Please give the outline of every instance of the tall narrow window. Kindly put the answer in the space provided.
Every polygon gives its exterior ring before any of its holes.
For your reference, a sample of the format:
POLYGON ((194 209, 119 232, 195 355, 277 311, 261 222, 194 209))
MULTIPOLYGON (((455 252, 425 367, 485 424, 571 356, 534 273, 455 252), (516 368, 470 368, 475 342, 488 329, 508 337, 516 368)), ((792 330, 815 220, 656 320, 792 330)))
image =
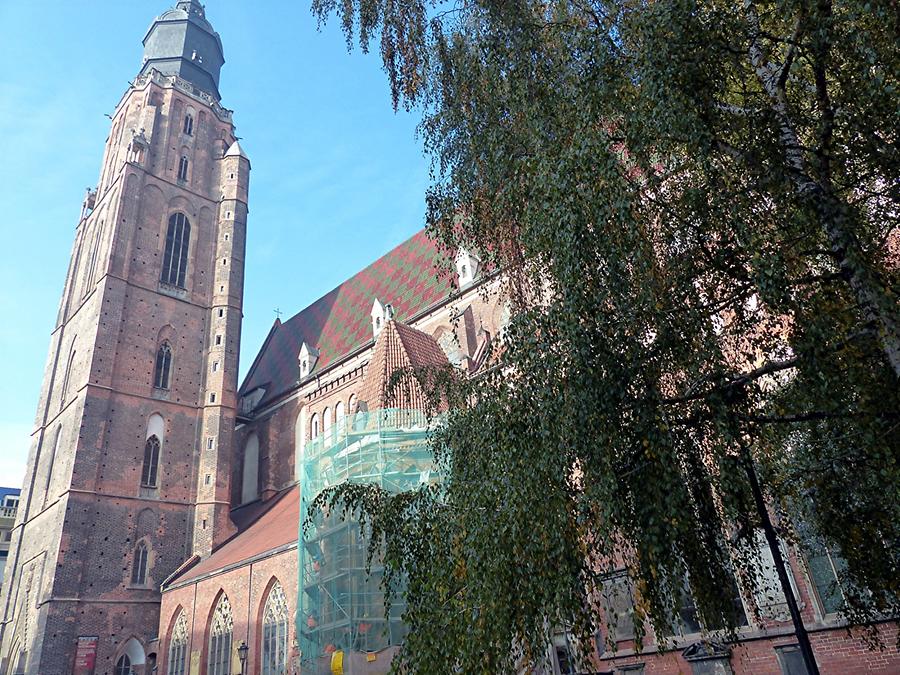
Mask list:
POLYGON ((604 606, 608 628, 615 641, 628 640, 634 637, 634 604, 633 587, 627 574, 623 571, 617 573, 604 582, 603 596, 604 606))
POLYGON ((99 255, 99 251, 102 237, 104 222, 100 221, 95 228, 94 237, 87 269, 86 280, 83 292, 86 296, 94 282, 95 274, 99 255))
POLYGON ((184 134, 188 135, 192 135, 193 127, 194 124, 192 115, 189 114, 185 116, 184 122, 183 129, 184 134))
POLYGON ((244 461, 242 477, 242 498, 241 503, 246 503, 256 500, 259 496, 258 484, 259 480, 259 440, 257 434, 251 434, 247 440, 244 449, 244 461))
POLYGON ((800 526, 800 530, 805 539, 807 565, 823 614, 831 614, 839 612, 844 608, 844 596, 840 581, 846 570, 847 564, 844 558, 835 551, 826 546, 820 538, 813 535, 809 530, 808 526, 800 526))
POLYGON ((160 389, 169 389, 170 370, 172 357, 171 348, 168 342, 164 342, 159 348, 157 353, 156 360, 154 382, 154 387, 160 389))
POLYGON ((156 435, 152 435, 146 440, 141 482, 142 486, 155 488, 157 485, 157 478, 160 444, 158 437, 156 435))
POLYGON ((317 414, 313 414, 311 420, 311 438, 316 438, 319 434, 319 418, 317 414))
POLYGON ((51 488, 53 472, 56 458, 58 454, 61 438, 62 428, 61 426, 57 428, 51 453, 47 461, 47 469, 44 496, 44 504, 46 505, 49 500, 51 488))
POLYGON ((128 655, 122 655, 117 662, 115 668, 115 675, 132 675, 131 662, 128 655))
POLYGON ((208 675, 231 675, 233 619, 232 612, 227 596, 222 595, 214 611, 209 633, 210 637, 208 652, 208 675))
POLYGON ((188 177, 188 168, 189 162, 187 156, 183 155, 180 159, 179 163, 178 174, 178 179, 182 181, 186 181, 188 177))
POLYGON ((263 618, 262 647, 262 675, 283 675, 286 671, 288 639, 288 620, 289 614, 283 588, 277 580, 273 585, 266 601, 263 618))
POLYGON ((148 550, 145 542, 140 542, 136 547, 134 551, 131 580, 132 584, 139 585, 144 585, 146 582, 146 578, 148 558, 148 550))
POLYGON ((183 213, 178 212, 173 214, 169 219, 161 278, 161 282, 184 288, 190 235, 190 223, 183 213))
POLYGON ((186 675, 185 663, 186 659, 187 635, 187 622, 183 610, 179 615, 172 632, 168 654, 167 675, 186 675))
POLYGON ((60 410, 64 407, 68 397, 68 391, 72 368, 76 352, 74 348, 74 339, 73 342, 73 347, 70 352, 65 371, 60 392, 60 410))

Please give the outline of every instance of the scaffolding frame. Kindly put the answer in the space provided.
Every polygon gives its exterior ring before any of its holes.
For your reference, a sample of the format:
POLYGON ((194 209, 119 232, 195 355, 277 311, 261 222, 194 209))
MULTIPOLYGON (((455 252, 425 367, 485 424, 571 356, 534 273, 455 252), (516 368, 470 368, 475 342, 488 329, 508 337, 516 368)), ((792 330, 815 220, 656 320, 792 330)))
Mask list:
POLYGON ((340 419, 319 437, 307 443, 302 454, 299 473, 300 499, 297 636, 305 669, 318 673, 340 672, 350 674, 386 671, 385 658, 376 663, 378 653, 401 644, 407 633, 401 619, 406 604, 402 595, 392 598, 389 617, 382 588, 383 568, 377 555, 366 572, 369 537, 355 518, 342 519, 340 514, 318 514, 305 532, 304 525, 310 504, 325 489, 345 483, 375 484, 394 494, 438 481, 428 438, 433 426, 422 411, 403 409, 382 409, 369 412, 360 412, 340 419))

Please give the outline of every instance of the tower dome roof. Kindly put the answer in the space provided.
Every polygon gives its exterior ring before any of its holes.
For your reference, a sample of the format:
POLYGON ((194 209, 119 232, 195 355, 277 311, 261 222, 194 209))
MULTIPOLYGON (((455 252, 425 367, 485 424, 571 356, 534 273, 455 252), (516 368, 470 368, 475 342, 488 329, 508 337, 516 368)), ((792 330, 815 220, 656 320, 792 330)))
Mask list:
POLYGON ((141 75, 155 69, 167 75, 177 75, 193 84, 199 89, 220 100, 218 88, 220 71, 224 58, 221 40, 206 17, 204 7, 196 0, 180 0, 172 7, 156 17, 143 39, 144 51, 141 75))

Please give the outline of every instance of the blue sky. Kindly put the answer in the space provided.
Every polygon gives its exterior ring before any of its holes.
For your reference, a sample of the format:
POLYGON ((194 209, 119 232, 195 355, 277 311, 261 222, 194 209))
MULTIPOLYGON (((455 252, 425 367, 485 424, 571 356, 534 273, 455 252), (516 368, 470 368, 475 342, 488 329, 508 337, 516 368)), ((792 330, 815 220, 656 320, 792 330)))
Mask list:
MULTIPOLYGON (((304 0, 208 0, 207 17, 222 37, 226 60, 220 83, 223 105, 234 110, 238 136, 252 163, 241 363, 241 376, 247 369, 280 308, 286 319, 423 226, 428 163, 415 136, 415 117, 394 111, 378 54, 349 53, 336 23, 319 30, 304 0)), ((0 0, 0 231, 0 348, 5 374, 0 392, 0 485, 20 485, 23 476, 47 350, 85 187, 96 185, 111 112, 140 67, 144 34, 154 16, 175 3, 168 0, 45 0, 41 3, 0 0)))

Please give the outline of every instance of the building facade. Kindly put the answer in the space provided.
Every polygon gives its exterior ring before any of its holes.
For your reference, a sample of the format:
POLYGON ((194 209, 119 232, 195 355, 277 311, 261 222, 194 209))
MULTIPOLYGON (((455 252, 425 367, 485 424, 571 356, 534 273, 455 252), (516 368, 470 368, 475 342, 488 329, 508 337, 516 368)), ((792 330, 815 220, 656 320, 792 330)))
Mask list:
POLYGON ((190 0, 160 15, 146 34, 143 67, 114 110, 97 189, 88 193, 82 208, 44 376, 20 507, 10 545, 9 562, 0 607, 0 672, 54 675, 75 672, 151 672, 154 658, 146 649, 158 626, 161 582, 193 554, 205 555, 234 531, 228 516, 228 466, 235 415, 249 162, 235 140, 231 112, 220 105, 217 83, 223 59, 221 45, 200 4, 190 0))
MULTIPOLYGON (((374 634, 375 613, 361 614, 361 603, 314 601, 312 594, 347 594, 335 580, 348 568, 334 554, 341 542, 300 552, 301 486, 322 484, 335 464, 401 430, 408 437, 421 431, 413 416, 373 434, 364 426, 386 408, 415 412, 425 404, 415 387, 396 400, 386 395, 393 372, 408 366, 452 367, 475 377, 484 367, 511 313, 496 276, 487 273, 476 256, 461 249, 450 258, 420 231, 285 322, 277 319, 240 387, 237 382, 250 163, 237 141, 231 112, 220 104, 219 73, 224 61, 222 44, 197 0, 185 0, 156 18, 145 36, 142 68, 114 111, 97 189, 88 193, 82 208, 41 392, 24 488, 9 543, 9 561, 0 604, 0 675, 214 675, 300 672, 300 646, 307 650, 305 672, 384 673, 404 631, 391 619, 387 639, 374 634), (318 484, 301 473, 315 461, 318 484)), ((682 609, 680 633, 663 645, 633 651, 633 625, 601 626, 591 664, 596 673, 799 673, 793 635, 777 596, 741 632, 741 641, 727 646, 706 642, 690 606, 682 609)), ((790 551, 791 571, 823 673, 900 672, 895 622, 879 626, 887 651, 871 651, 839 622, 840 591, 832 585, 840 558, 827 551, 790 551)), ((554 675, 574 672, 567 635, 561 632, 548 648, 548 668, 554 675)), ((611 580, 610 602, 621 608, 636 600, 625 576, 611 580)), ((408 480, 430 480, 419 456, 396 469, 408 480)))

